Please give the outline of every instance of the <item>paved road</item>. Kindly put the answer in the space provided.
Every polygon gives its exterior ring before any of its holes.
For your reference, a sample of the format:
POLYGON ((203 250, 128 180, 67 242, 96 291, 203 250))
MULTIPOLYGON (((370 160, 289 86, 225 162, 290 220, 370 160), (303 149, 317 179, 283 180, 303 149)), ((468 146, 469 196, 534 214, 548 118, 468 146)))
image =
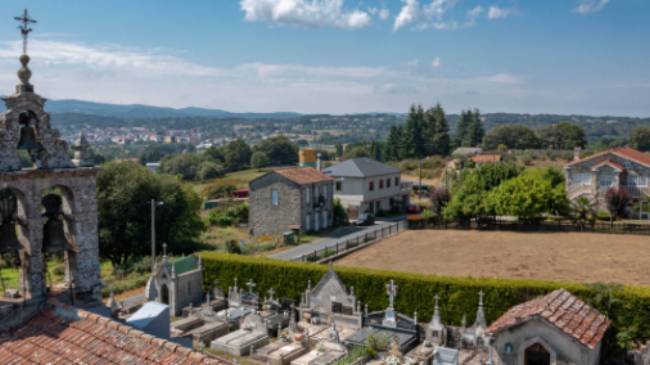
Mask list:
POLYGON ((401 219, 392 219, 389 221, 377 221, 374 226, 360 227, 350 226, 340 228, 332 232, 329 237, 319 239, 307 244, 303 244, 272 255, 271 257, 286 260, 292 260, 311 253, 317 250, 321 250, 331 247, 335 247, 337 243, 356 238, 383 228, 392 224, 401 219))

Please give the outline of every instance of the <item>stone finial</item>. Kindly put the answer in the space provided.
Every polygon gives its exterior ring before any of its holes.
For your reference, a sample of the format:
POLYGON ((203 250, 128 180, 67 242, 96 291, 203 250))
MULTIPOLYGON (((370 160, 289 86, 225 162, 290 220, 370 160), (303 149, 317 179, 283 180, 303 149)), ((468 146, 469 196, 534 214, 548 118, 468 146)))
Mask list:
POLYGON ((90 149, 90 145, 83 131, 75 141, 72 147, 74 151, 74 155, 73 162, 76 166, 81 167, 89 167, 94 165, 92 153, 90 149))
POLYGON ((479 295, 479 302, 477 310, 476 317, 473 327, 478 332, 477 335, 481 335, 487 327, 484 310, 484 292, 480 290, 479 295))
POLYGON ((121 310, 120 306, 115 297, 113 290, 111 290, 110 293, 108 304, 107 304, 110 309, 112 315, 115 316, 121 310))
POLYGON ((30 59, 28 55, 24 54, 19 57, 21 66, 17 72, 17 75, 21 83, 16 86, 16 93, 29 92, 34 92, 34 87, 29 83, 32 73, 28 66, 30 59))

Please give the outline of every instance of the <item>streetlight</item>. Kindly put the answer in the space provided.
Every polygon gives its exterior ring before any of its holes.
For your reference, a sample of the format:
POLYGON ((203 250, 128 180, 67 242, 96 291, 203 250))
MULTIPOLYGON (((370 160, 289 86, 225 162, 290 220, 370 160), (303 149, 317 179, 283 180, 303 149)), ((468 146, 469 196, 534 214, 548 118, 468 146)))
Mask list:
POLYGON ((164 201, 156 201, 156 199, 151 199, 151 243, 152 268, 152 274, 155 270, 156 248, 156 237, 155 218, 156 208, 164 205, 164 201))

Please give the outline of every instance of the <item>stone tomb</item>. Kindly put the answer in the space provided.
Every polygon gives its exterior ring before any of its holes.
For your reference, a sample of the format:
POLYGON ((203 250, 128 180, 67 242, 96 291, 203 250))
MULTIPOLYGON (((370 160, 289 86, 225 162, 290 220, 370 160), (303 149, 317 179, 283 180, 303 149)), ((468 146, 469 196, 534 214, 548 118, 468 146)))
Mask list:
POLYGON ((304 342, 300 341, 293 341, 290 339, 280 339, 277 341, 273 342, 254 351, 253 356, 252 354, 253 359, 272 365, 287 365, 296 359, 308 352, 308 348, 304 342))
POLYGON ((191 338, 193 347, 200 348, 207 346, 215 339, 228 333, 231 324, 219 317, 213 306, 214 301, 210 300, 210 296, 208 294, 206 301, 201 307, 189 310, 189 316, 176 321, 171 324, 172 330, 172 335, 177 338, 191 338))
POLYGON ((221 319, 229 322, 232 328, 239 328, 239 325, 242 319, 252 313, 256 313, 259 308, 259 296, 254 290, 256 285, 251 279, 247 283, 248 291, 239 288, 237 278, 235 278, 234 286, 228 288, 228 308, 220 311, 217 314, 221 319))
POLYGON ((329 270, 314 288, 308 282, 308 287, 302 296, 300 305, 298 308, 300 321, 299 326, 309 338, 310 344, 315 344, 327 337, 326 329, 333 323, 339 332, 340 339, 344 340, 362 327, 363 317, 360 304, 356 299, 353 288, 348 291, 330 264, 329 270))
POLYGON ((260 315, 255 313, 251 313, 244 318, 240 326, 240 329, 219 338, 211 342, 210 347, 215 350, 225 352, 235 356, 241 356, 251 354, 255 349, 263 346, 269 343, 270 339, 267 333, 266 325, 260 315))
MULTIPOLYGON (((369 337, 374 337, 379 339, 387 345, 392 338, 396 337, 400 352, 405 353, 415 347, 419 341, 420 333, 416 315, 413 319, 396 311, 394 307, 394 299, 397 293, 397 285, 392 281, 386 285, 389 299, 389 305, 386 310, 373 312, 366 315, 364 321, 364 327, 357 331, 344 342, 349 345, 362 346, 366 345, 369 337)), ((386 347, 384 351, 389 350, 386 347)))
POLYGON ((291 360, 291 365, 329 365, 334 363, 347 355, 348 351, 345 345, 341 342, 340 335, 334 323, 334 321, 327 331, 328 335, 328 339, 319 341, 313 348, 313 349, 306 354, 292 361, 291 360))

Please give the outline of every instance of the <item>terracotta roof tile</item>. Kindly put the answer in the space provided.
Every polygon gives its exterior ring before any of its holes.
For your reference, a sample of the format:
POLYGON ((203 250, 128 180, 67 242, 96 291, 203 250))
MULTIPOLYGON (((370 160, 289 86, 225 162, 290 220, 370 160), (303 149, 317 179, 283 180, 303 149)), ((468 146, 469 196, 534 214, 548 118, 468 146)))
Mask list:
POLYGON ((483 155, 478 155, 474 156, 471 158, 473 162, 478 163, 494 163, 499 162, 502 160, 502 156, 498 154, 481 154, 483 155))
POLYGON ((632 148, 628 147, 619 147, 597 153, 579 160, 570 162, 565 166, 571 166, 577 164, 596 158, 606 155, 610 153, 617 155, 623 158, 631 160, 646 166, 650 166, 650 154, 642 152, 632 148))
POLYGON ((56 307, 46 309, 12 333, 0 334, 0 358, 3 364, 33 364, 38 365, 53 364, 83 364, 87 365, 122 364, 146 365, 151 364, 207 364, 230 365, 228 361, 210 357, 161 339, 156 338, 107 318, 67 306, 62 306, 61 314, 56 307), (71 317, 63 312, 74 313, 71 317))
POLYGON ((534 318, 541 318, 589 348, 594 349, 602 339, 610 323, 609 319, 587 304, 564 289, 558 289, 542 297, 515 306, 490 325, 487 332, 496 333, 534 318))
POLYGON ((303 185, 324 182, 333 181, 333 178, 322 173, 312 168, 307 167, 305 168, 288 168, 275 170, 274 172, 283 176, 291 181, 301 185, 303 185))

